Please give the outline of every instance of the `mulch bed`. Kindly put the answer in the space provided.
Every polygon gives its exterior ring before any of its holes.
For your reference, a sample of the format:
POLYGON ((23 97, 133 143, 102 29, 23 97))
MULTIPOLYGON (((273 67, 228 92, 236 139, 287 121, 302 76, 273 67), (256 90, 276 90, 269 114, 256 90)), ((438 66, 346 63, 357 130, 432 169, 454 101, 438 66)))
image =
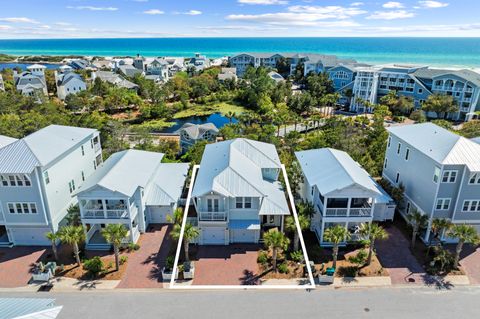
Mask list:
MULTIPOLYGON (((258 263, 258 267, 261 273, 257 277, 264 279, 290 279, 305 278, 304 269, 304 265, 290 260, 286 260, 285 253, 278 253, 277 262, 277 272, 273 272, 271 256, 272 258, 272 253, 270 250, 268 253, 269 260, 267 264, 258 263), (288 271, 286 273, 282 273, 278 271, 278 266, 282 264, 286 262, 288 271)), ((259 255, 266 250, 259 250, 259 255)))

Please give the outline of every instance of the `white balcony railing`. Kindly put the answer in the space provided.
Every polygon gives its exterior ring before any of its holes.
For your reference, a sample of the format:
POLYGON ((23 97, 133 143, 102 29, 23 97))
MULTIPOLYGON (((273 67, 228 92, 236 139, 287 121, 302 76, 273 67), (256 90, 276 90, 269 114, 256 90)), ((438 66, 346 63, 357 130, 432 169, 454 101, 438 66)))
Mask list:
POLYGON ((349 214, 349 216, 360 217, 367 217, 371 216, 371 208, 351 208, 349 214))
POLYGON ((348 217, 346 216, 355 217, 370 217, 371 215, 371 208, 353 208, 347 209, 349 208, 328 208, 327 207, 325 216, 328 217, 348 217))
POLYGON ((95 145, 94 143, 94 150, 96 154, 101 148, 101 147, 100 143, 96 143, 95 145))
POLYGON ((328 208, 327 207, 325 216, 330 217, 342 217, 347 216, 348 208, 328 208))
POLYGON ((118 219, 129 218, 129 215, 128 210, 124 209, 122 210, 88 210, 84 211, 83 218, 88 219, 118 219))
POLYGON ((202 221, 225 221, 227 220, 227 216, 225 212, 200 212, 199 215, 199 219, 202 221))

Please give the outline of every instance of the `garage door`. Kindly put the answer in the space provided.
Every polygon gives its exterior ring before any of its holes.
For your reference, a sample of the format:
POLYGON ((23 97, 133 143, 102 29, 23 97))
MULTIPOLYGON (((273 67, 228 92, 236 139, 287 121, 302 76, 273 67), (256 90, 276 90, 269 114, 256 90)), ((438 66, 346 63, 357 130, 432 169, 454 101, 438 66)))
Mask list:
POLYGON ((149 219, 150 223, 166 223, 167 221, 167 215, 171 215, 172 214, 172 210, 170 206, 150 206, 149 208, 148 206, 149 215, 149 219))
POLYGON ((10 228, 11 240, 12 238, 15 245, 34 245, 41 246, 50 245, 50 242, 46 239, 45 234, 50 231, 48 228, 10 228))
POLYGON ((231 230, 231 238, 230 238, 233 243, 256 243, 255 236, 257 232, 256 230, 250 230, 234 229, 236 230, 231 230))
POLYGON ((208 245, 225 245, 225 237, 226 229, 221 227, 205 227, 203 228, 202 229, 202 234, 203 244, 208 245))

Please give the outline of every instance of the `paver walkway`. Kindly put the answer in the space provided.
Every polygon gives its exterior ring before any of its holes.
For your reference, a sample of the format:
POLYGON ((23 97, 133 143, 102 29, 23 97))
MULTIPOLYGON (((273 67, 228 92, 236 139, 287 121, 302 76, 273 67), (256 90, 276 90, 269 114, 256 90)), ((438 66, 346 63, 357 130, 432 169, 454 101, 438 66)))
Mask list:
POLYGON ((170 246, 172 242, 169 235, 172 225, 150 225, 148 231, 141 235, 140 243, 140 249, 129 256, 127 268, 123 277, 117 288, 163 288, 161 270, 165 264, 166 258, 169 252, 170 246))
POLYGON ((460 263, 469 278, 471 284, 480 284, 480 247, 474 248, 468 245, 469 246, 465 246, 462 252, 461 257, 460 263))
POLYGON ((31 271, 33 266, 46 251, 46 247, 20 247, 8 248, 0 248, 0 288, 10 288, 26 286, 31 278, 31 271))
POLYGON ((195 277, 193 281, 193 285, 247 285, 258 284, 258 279, 255 278, 259 272, 257 261, 259 246, 252 244, 235 244, 226 246, 198 246, 197 259, 195 262, 195 277))
POLYGON ((391 278, 392 284, 428 284, 429 279, 424 270, 410 250, 409 246, 410 242, 404 235, 394 224, 386 228, 387 233, 388 231, 389 237, 387 240, 377 241, 376 246, 377 256, 380 262, 388 271, 391 278))

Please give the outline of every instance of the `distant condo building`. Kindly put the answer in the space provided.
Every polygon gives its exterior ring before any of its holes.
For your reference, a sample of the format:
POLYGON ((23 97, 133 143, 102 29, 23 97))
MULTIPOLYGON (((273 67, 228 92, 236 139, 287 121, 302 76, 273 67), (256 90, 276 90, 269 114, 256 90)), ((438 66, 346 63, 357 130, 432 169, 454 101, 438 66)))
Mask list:
POLYGON ((372 104, 379 103, 380 99, 391 91, 396 91, 398 95, 412 98, 415 109, 419 109, 429 96, 436 93, 453 96, 459 107, 458 112, 449 114, 448 117, 453 120, 469 120, 478 116, 474 113, 480 109, 480 74, 467 69, 457 70, 431 68, 427 66, 394 64, 375 66, 357 62, 351 59, 340 59, 334 55, 277 53, 241 53, 230 57, 229 62, 230 66, 236 69, 237 76, 242 76, 249 66, 277 69, 279 63, 283 58, 290 67, 290 75, 294 74, 299 64, 303 64, 303 74, 326 72, 332 81, 335 91, 341 94, 339 103, 348 107, 350 111, 359 113, 371 112, 366 101, 372 104))

